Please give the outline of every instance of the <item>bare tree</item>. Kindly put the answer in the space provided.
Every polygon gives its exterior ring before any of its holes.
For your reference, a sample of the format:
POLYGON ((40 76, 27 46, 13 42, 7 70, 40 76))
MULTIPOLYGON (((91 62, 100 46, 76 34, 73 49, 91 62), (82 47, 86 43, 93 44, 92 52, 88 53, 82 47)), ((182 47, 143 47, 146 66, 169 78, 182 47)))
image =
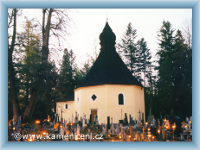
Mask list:
MULTIPOLYGON (((20 109, 17 94, 16 80, 15 77, 16 75, 13 63, 12 55, 16 44, 16 34, 17 14, 18 10, 17 9, 13 9, 11 13, 11 14, 7 15, 9 16, 8 23, 8 28, 11 27, 11 23, 13 28, 13 33, 11 37, 12 37, 10 46, 8 40, 8 80, 10 84, 11 97, 13 106, 13 114, 15 121, 20 115, 20 109)), ((9 41, 9 38, 8 39, 9 41)))
MULTIPOLYGON (((66 10, 62 10, 50 9, 46 8, 42 9, 42 22, 41 26, 42 42, 42 49, 41 47, 42 55, 42 61, 40 65, 40 66, 36 72, 36 77, 33 85, 34 85, 31 90, 31 95, 30 100, 25 110, 22 118, 22 122, 26 122, 30 120, 34 111, 36 103, 36 99, 39 91, 38 88, 42 87, 42 83, 47 82, 51 82, 51 80, 48 76, 47 71, 50 51, 49 46, 49 41, 50 37, 56 37, 58 40, 59 46, 60 44, 60 38, 64 38, 65 34, 68 32, 64 29, 66 29, 66 25, 69 18, 66 12, 66 10)), ((14 119, 16 119, 16 121, 20 114, 21 116, 20 109, 17 95, 18 93, 18 89, 16 85, 16 72, 13 63, 14 54, 12 53, 16 50, 15 46, 19 44, 16 44, 16 39, 17 17, 17 13, 20 11, 16 9, 12 9, 14 10, 9 10, 8 17, 8 29, 13 27, 13 32, 11 36, 8 36, 8 73, 9 83, 13 108, 14 119)), ((59 51, 62 49, 58 47, 59 51)), ((56 50, 55 48, 52 50, 56 50)))
POLYGON ((184 38, 187 45, 191 48, 192 48, 192 19, 188 20, 185 20, 184 25, 182 28, 184 38))
POLYGON ((23 117, 23 122, 29 121, 32 116, 33 112, 35 108, 37 95, 38 95, 38 88, 42 86, 43 80, 46 80, 47 82, 51 82, 50 81, 46 72, 46 68, 48 67, 49 51, 49 39, 51 36, 51 35, 57 38, 59 42, 59 46, 60 44, 60 38, 62 38, 65 34, 66 33, 65 26, 66 20, 69 19, 68 15, 63 11, 65 10, 48 9, 44 8, 46 9, 42 9, 42 62, 40 67, 37 72, 37 80, 35 81, 35 85, 32 90, 31 92, 31 96, 30 101, 24 112, 23 117))

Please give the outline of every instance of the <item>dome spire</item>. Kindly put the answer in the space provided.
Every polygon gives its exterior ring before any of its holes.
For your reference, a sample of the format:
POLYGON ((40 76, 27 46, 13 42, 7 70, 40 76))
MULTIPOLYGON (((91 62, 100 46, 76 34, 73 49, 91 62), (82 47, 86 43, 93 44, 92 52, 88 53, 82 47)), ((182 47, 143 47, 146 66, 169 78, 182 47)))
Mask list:
POLYGON ((90 70, 87 74, 85 78, 82 82, 82 83, 78 85, 78 89, 80 87, 94 86, 97 85, 112 84, 133 85, 135 85, 142 86, 140 82, 134 77, 133 78, 132 74, 122 60, 119 55, 116 51, 115 47, 115 43, 116 37, 109 25, 107 21, 106 24, 101 34, 100 33, 100 38, 101 50, 98 57, 90 70))
POLYGON ((101 50, 107 48, 105 49, 110 48, 116 48, 114 47, 115 43, 116 37, 109 25, 107 21, 106 24, 101 34, 100 35, 100 40, 101 50))

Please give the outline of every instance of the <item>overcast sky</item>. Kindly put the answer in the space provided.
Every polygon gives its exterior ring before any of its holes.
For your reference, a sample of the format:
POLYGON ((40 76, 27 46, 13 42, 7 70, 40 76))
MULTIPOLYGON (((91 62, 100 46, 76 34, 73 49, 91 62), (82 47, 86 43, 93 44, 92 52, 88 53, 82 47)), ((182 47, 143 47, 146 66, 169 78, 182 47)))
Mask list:
MULTIPOLYGON (((192 9, 71 9, 69 15, 72 19, 73 22, 70 23, 70 27, 68 27, 68 31, 70 34, 65 37, 65 41, 62 42, 63 47, 73 50, 76 56, 76 61, 80 67, 86 59, 88 55, 94 55, 96 47, 97 53, 99 53, 100 45, 99 36, 103 29, 105 25, 107 18, 109 24, 116 36, 116 43, 120 42, 127 28, 128 23, 131 22, 133 26, 133 28, 137 29, 137 39, 143 38, 147 41, 147 45, 150 49, 154 58, 156 51, 158 47, 157 33, 161 27, 163 20, 168 21, 171 23, 174 29, 183 29, 187 19, 190 22, 192 18, 192 9)), ((34 9, 27 10, 27 9, 22 12, 31 19, 33 17, 41 21, 42 17, 41 16, 41 9, 37 9, 33 10, 34 9)), ((50 40, 53 41, 53 39, 50 40)))

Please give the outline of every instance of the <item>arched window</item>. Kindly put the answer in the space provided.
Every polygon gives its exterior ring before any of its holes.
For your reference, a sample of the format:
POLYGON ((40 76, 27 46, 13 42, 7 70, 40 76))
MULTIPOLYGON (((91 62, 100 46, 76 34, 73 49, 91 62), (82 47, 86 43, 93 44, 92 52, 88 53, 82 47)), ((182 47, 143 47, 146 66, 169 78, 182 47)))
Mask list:
POLYGON ((118 96, 118 104, 120 105, 124 105, 124 95, 120 93, 118 96))
POLYGON ((65 109, 68 109, 68 104, 66 104, 65 107, 65 109))

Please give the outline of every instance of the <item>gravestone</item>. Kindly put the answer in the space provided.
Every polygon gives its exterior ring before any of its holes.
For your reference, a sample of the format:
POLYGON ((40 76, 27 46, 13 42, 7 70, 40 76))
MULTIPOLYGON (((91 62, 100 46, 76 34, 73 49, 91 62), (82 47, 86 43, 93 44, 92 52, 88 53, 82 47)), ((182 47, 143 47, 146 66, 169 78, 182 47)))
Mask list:
POLYGON ((122 135, 123 130, 122 126, 123 127, 121 123, 120 126, 120 134, 122 135))
POLYGON ((157 119, 157 125, 160 126, 160 121, 161 120, 157 119))
POLYGON ((190 120, 188 124, 187 123, 188 129, 189 130, 191 130, 191 125, 190 120))
POLYGON ((119 124, 117 124, 116 127, 116 135, 119 135, 119 124))
POLYGON ((138 120, 141 121, 141 113, 139 109, 138 116, 138 120))
POLYGON ((53 115, 55 116, 55 123, 57 123, 57 116, 58 114, 53 115))
POLYGON ((150 108, 149 114, 149 118, 151 118, 151 109, 153 108, 150 108))
POLYGON ((185 140, 185 138, 183 134, 184 133, 180 134, 181 136, 180 140, 181 138, 181 140, 185 140))
POLYGON ((107 125, 104 124, 104 134, 108 133, 107 132, 107 125))
POLYGON ((90 135, 90 143, 93 139, 93 136, 91 132, 90 135))
POLYGON ((59 131, 61 132, 59 134, 63 135, 64 133, 63 125, 61 123, 59 127, 61 129, 59 131))
POLYGON ((108 129, 108 134, 110 134, 111 133, 111 129, 108 129))
POLYGON ((64 125, 63 123, 64 127, 65 129, 66 123, 65 118, 64 120, 64 125))
POLYGON ((111 120, 112 130, 112 135, 114 135, 114 127, 113 122, 113 118, 111 116, 111 120))
POLYGON ((129 114, 129 120, 130 120, 129 124, 131 124, 132 123, 131 118, 131 114, 129 114))
POLYGON ((134 121, 132 116, 131 118, 131 122, 133 126, 134 125, 134 121))
POLYGON ((80 135, 80 127, 78 123, 77 128, 77 133, 76 131, 77 135, 80 135))
POLYGON ((170 121, 168 120, 166 120, 165 125, 169 127, 170 130, 170 121))
POLYGON ((131 139, 127 134, 126 139, 126 141, 131 141, 131 139))
POLYGON ((94 115, 94 121, 96 124, 96 116, 98 115, 94 115))
POLYGON ((143 131, 143 135, 145 132, 145 127, 143 125, 143 130, 142 128, 143 131))
POLYGON ((139 136, 137 132, 135 135, 136 142, 137 140, 138 142, 138 136, 139 136))
POLYGON ((82 127, 84 130, 85 126, 85 114, 83 117, 82 123, 82 127))
POLYGON ((137 124, 139 127, 140 124, 140 120, 137 120, 137 124))
POLYGON ((89 124, 93 123, 92 122, 92 114, 90 114, 90 119, 89 124))
POLYGON ((123 140, 124 138, 127 142, 126 136, 126 132, 124 130, 122 133, 123 140))
POLYGON ((97 126, 98 124, 98 116, 96 116, 96 121, 95 119, 97 126))
POLYGON ((76 111, 75 118, 75 123, 78 123, 78 116, 76 111))
POLYGON ((21 128, 20 126, 21 124, 21 116, 19 116, 17 121, 16 132, 19 133, 21 128))
POLYGON ((50 123, 51 121, 51 119, 49 114, 47 118, 50 123))
POLYGON ((132 125, 129 125, 129 133, 131 136, 132 138, 133 136, 133 130, 132 125))
POLYGON ((189 118, 187 116, 186 118, 186 123, 190 122, 189 121, 189 118))
POLYGON ((142 113, 142 122, 144 125, 144 113, 142 113))
POLYGON ((127 125, 128 124, 127 113, 125 113, 124 124, 125 125, 127 125))
POLYGON ((83 118, 81 116, 80 118, 80 122, 82 123, 83 122, 83 118))
POLYGON ((141 138, 141 141, 144 141, 144 133, 142 133, 140 134, 141 138))
POLYGON ((165 140, 166 140, 167 135, 167 131, 168 130, 164 129, 162 131, 162 139, 165 140))
POLYGON ((107 116, 107 129, 110 129, 110 116, 107 116))
POLYGON ((152 121, 153 126, 155 126, 156 121, 154 117, 152 121))

